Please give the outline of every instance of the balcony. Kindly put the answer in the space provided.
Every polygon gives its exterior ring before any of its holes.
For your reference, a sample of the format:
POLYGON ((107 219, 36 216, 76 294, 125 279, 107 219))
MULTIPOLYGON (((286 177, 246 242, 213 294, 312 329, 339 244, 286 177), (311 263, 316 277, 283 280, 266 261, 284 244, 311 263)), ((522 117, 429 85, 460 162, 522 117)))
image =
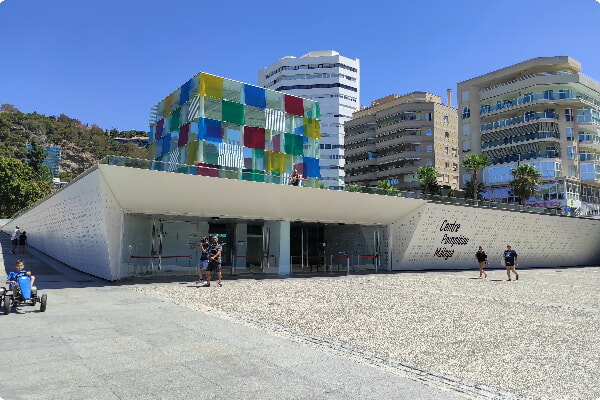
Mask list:
POLYGON ((529 123, 536 121, 545 119, 548 120, 558 120, 559 115, 555 112, 530 112, 525 115, 508 118, 504 118, 497 121, 491 122, 481 123, 481 131, 482 133, 486 131, 529 123))
POLYGON ((589 149, 600 153, 600 135, 596 134, 592 134, 583 132, 579 132, 579 145, 580 149, 589 149))
POLYGON ((542 104, 545 102, 552 102, 553 104, 566 102, 564 103, 584 103, 600 107, 600 99, 596 99, 579 92, 574 92, 570 90, 555 90, 553 91, 548 91, 531 93, 515 98, 497 101, 495 105, 482 105, 480 110, 481 116, 498 112, 499 111, 507 110, 535 102, 539 102, 542 104))

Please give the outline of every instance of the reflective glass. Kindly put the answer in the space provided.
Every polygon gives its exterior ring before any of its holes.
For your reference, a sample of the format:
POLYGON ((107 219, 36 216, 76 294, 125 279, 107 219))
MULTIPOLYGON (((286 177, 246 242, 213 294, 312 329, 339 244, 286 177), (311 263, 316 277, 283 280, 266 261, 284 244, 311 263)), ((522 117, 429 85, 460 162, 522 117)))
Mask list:
POLYGON ((245 125, 255 127, 267 128, 265 109, 255 107, 246 105, 244 108, 245 118, 245 125))
POLYGON ((266 98, 265 89, 259 87, 248 85, 244 85, 244 102, 246 105, 263 109, 266 107, 266 98))
POLYGON ((268 90, 270 91, 266 91, 265 95, 266 99, 266 108, 271 109, 277 111, 283 111, 283 93, 272 91, 268 90))
POLYGON ((201 107, 200 116, 206 118, 217 120, 222 120, 222 100, 212 98, 212 97, 203 96, 201 99, 201 107))
POLYGON ((242 96, 244 88, 244 84, 240 82, 232 81, 233 80, 223 79, 223 95, 222 99, 242 104, 242 96))

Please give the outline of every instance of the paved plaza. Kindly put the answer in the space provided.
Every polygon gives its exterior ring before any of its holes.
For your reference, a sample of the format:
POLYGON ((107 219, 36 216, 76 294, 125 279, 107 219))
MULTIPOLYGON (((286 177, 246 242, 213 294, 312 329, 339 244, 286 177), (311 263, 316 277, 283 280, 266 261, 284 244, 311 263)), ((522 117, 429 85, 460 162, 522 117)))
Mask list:
POLYGON ((599 399, 600 333, 600 268, 522 269, 519 281, 507 282, 503 270, 490 270, 487 280, 472 279, 478 274, 474 271, 413 272, 349 276, 277 277, 224 277, 224 287, 199 287, 191 274, 168 278, 147 277, 113 284, 78 272, 33 251, 23 254, 11 255, 8 237, 0 234, 1 248, 0 260, 8 273, 18 258, 22 258, 37 277, 39 292, 48 294, 48 310, 41 314, 38 307, 22 307, 7 316, 1 315, 2 399, 459 399, 599 399))

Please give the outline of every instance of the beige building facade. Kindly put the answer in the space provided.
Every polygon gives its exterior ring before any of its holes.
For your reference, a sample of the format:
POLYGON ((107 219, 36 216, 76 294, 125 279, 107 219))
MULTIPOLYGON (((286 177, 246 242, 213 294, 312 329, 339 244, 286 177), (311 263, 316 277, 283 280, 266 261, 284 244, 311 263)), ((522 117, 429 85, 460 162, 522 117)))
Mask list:
POLYGON ((418 190, 421 185, 415 174, 420 166, 434 166, 438 172, 440 186, 455 189, 459 189, 458 126, 458 118, 457 109, 451 107, 451 94, 449 90, 448 97, 448 105, 443 104, 440 96, 425 92, 415 92, 400 96, 395 94, 373 101, 370 106, 354 112, 352 120, 345 122, 346 183, 369 187, 377 186, 378 182, 384 180, 402 190, 418 190))
MULTIPOLYGON (((491 166, 485 168, 481 176, 486 187, 484 198, 510 203, 520 201, 512 193, 509 183, 513 178, 510 171, 522 162, 532 165, 541 172, 543 184, 538 195, 529 199, 526 205, 550 208, 561 208, 590 216, 598 215, 600 179, 600 83, 582 74, 580 62, 566 56, 536 58, 470 79, 458 84, 458 107, 460 123, 460 157, 472 153, 488 155, 492 161, 491 166)), ((471 179, 470 174, 461 170, 461 186, 471 179)))

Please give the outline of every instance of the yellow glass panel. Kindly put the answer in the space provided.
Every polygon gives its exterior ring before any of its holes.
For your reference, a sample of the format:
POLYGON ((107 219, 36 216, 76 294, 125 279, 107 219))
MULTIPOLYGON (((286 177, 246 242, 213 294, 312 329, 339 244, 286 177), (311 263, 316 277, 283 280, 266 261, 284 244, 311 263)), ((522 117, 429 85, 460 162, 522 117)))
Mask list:
POLYGON ((165 98, 164 103, 164 116, 167 116, 171 114, 172 113, 172 109, 174 98, 173 93, 171 94, 165 98))
POLYGON ((304 127, 305 135, 310 138, 316 139, 320 138, 320 125, 318 121, 314 119, 304 117, 303 124, 304 122, 304 127))
POLYGON ((272 153, 271 172, 284 173, 285 169, 284 168, 284 154, 282 153, 272 153))
POLYGON ((200 94, 208 96, 219 99, 223 99, 223 78, 212 75, 201 73, 200 86, 200 94))
POLYGON ((193 165, 199 162, 201 162, 198 157, 199 151, 199 141, 195 141, 188 144, 187 153, 187 162, 185 162, 189 165, 193 165))

